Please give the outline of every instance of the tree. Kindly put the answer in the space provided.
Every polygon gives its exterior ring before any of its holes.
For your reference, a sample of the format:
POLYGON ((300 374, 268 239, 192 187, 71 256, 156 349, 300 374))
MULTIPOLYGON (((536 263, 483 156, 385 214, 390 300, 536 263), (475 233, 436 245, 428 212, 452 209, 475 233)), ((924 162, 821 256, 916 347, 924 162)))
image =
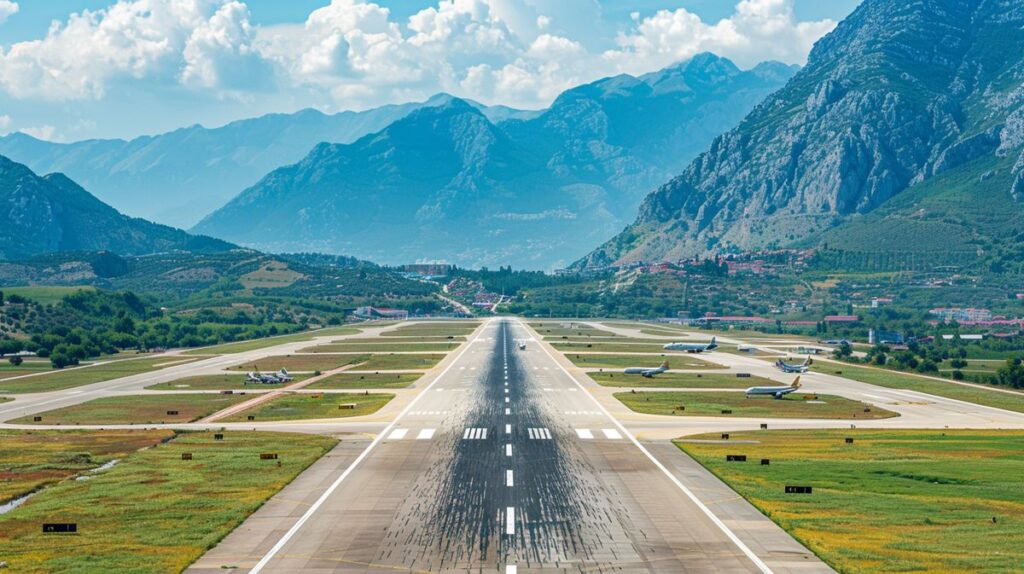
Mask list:
POLYGON ((23 362, 23 358, 20 356, 12 356, 9 360, 10 364, 16 367, 21 365, 23 362))
POLYGON ((1022 361, 1019 359, 1008 359, 1004 365, 999 368, 996 377, 999 385, 1015 388, 1020 388, 1024 387, 1024 366, 1022 366, 1022 361))

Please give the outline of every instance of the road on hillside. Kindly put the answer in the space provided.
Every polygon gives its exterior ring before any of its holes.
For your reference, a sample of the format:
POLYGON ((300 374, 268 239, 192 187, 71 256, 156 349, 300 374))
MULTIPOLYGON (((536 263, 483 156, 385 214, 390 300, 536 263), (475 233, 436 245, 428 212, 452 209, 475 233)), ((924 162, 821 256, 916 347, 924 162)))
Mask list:
POLYGON ((217 571, 230 564, 264 573, 492 572, 503 573, 564 572, 654 573, 767 571, 763 563, 685 492, 585 393, 521 323, 495 320, 485 325, 428 389, 356 461, 323 489, 323 495, 281 516, 255 516, 187 571, 195 574, 217 571))

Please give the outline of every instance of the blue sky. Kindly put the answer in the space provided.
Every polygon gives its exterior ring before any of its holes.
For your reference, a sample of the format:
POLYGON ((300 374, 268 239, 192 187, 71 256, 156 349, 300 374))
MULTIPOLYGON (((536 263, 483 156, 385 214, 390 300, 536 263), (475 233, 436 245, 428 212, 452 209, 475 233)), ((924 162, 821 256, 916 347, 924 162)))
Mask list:
POLYGON ((131 137, 194 124, 215 125, 260 114, 314 107, 329 112, 424 99, 441 90, 488 103, 527 108, 545 107, 561 90, 611 74, 650 72, 710 50, 748 67, 768 58, 802 65, 813 43, 855 8, 857 0, 133 0, 0 0, 0 133, 22 130, 42 138, 66 141, 97 137, 131 137))

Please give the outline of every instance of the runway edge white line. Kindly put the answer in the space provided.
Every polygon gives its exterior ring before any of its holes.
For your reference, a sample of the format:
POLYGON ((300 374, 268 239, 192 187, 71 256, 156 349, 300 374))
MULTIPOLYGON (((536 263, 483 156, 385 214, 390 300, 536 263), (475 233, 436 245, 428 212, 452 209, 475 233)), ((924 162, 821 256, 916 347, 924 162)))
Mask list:
POLYGON ((445 376, 448 372, 471 347, 471 343, 480 338, 481 334, 495 321, 493 319, 482 324, 473 339, 468 341, 454 357, 449 365, 402 410, 393 422, 389 424, 353 462, 310 507, 306 512, 261 559, 249 572, 253 574, 258 574, 274 557, 315 513, 351 473, 390 432, 397 424, 433 386, 445 376))
MULTIPOLYGON (((541 344, 541 348, 555 363, 559 369, 569 377, 579 389, 583 391, 612 422, 618 427, 626 438, 630 441, 688 497, 754 564, 763 574, 774 574, 773 570, 759 557, 720 519, 687 487, 674 475, 635 438, 618 419, 613 416, 591 393, 587 392, 585 388, 552 354, 545 345, 541 344)), ((517 322, 524 328, 528 330, 530 329, 521 322, 517 322)))

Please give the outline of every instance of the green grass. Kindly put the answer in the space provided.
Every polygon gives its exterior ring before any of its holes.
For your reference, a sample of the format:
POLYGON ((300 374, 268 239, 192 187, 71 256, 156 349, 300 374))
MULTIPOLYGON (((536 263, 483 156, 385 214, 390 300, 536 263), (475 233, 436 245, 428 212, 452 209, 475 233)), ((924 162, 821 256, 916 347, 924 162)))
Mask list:
POLYGON ((614 353, 618 352, 637 353, 671 353, 668 351, 664 351, 662 343, 628 342, 591 342, 569 341, 554 341, 550 344, 561 352, 565 353, 578 352, 591 352, 614 353))
POLYGON ((52 305, 58 303, 66 296, 82 291, 92 291, 96 289, 91 286, 32 286, 30 287, 0 287, 0 292, 3 292, 5 296, 17 295, 36 302, 43 305, 52 305))
POLYGON ((309 385, 306 389, 378 389, 405 388, 421 378, 420 374, 358 374, 340 373, 326 378, 309 385))
POLYGON ((14 400, 13 398, 5 397, 0 397, 0 404, 13 401, 14 400))
POLYGON ((589 373, 590 377, 600 385, 610 387, 639 388, 698 388, 721 389, 745 389, 752 386, 766 386, 783 384, 765 378, 753 376, 744 378, 738 377, 734 374, 722 374, 664 373, 652 379, 646 378, 640 375, 628 375, 618 372, 616 373, 589 373))
POLYGON ((447 343, 442 342, 432 343, 424 343, 408 341, 377 343, 342 343, 318 346, 301 349, 301 353, 338 353, 353 352, 371 353, 376 352, 380 353, 387 352, 422 352, 437 351, 446 352, 456 349, 462 342, 458 341, 447 343))
POLYGON ((319 354, 317 355, 296 355, 278 356, 261 358, 255 361, 231 367, 228 370, 243 371, 250 371, 259 370, 273 372, 283 368, 294 372, 330 371, 346 365, 359 363, 369 360, 369 354, 333 355, 319 354))
POLYGON ((380 334, 381 337, 427 337, 468 336, 474 332, 478 324, 474 323, 451 323, 443 322, 441 323, 416 323, 402 326, 394 330, 387 331, 380 334))
POLYGON ((840 572, 1016 572, 1024 562, 1024 547, 1020 543, 1024 525, 1024 504, 1019 479, 1024 473, 1024 431, 943 431, 806 430, 733 433, 732 440, 756 441, 756 444, 710 444, 679 442, 679 446, 840 572), (785 495, 785 485, 807 485, 815 488, 811 495, 785 495), (749 463, 724 462, 728 454, 745 454, 749 463), (771 466, 760 466, 759 459, 770 458, 771 466), (851 446, 843 443, 846 436, 856 440, 851 446))
POLYGON ((805 401, 803 395, 788 395, 780 400, 765 396, 747 397, 741 392, 630 392, 613 395, 634 412, 658 415, 785 418, 830 419, 847 419, 868 420, 893 417, 896 413, 857 401, 830 395, 817 395, 818 401, 805 401), (721 410, 731 410, 732 414, 723 414, 721 410), (870 412, 864 412, 869 407, 870 412))
MULTIPOLYGON (((166 391, 185 390, 252 390, 273 389, 282 388, 284 384, 246 384, 246 375, 232 375, 209 375, 183 378, 174 381, 156 384, 145 388, 152 390, 162 390, 166 391)), ((300 381, 308 377, 305 375, 294 375, 295 381, 300 381)))
POLYGON ((541 337, 550 340, 564 337, 583 338, 601 337, 614 338, 621 336, 612 332, 603 330, 583 327, 567 328, 563 327, 558 323, 529 323, 541 337))
MULTIPOLYGON (((227 432, 221 441, 214 440, 211 433, 185 433, 164 445, 130 454, 113 467, 85 481, 66 480, 45 489, 22 506, 0 518, 0 558, 8 563, 11 572, 34 574, 54 573, 83 574, 102 572, 129 572, 140 574, 180 572, 229 533, 261 505, 336 444, 334 439, 310 434, 227 432), (45 522, 76 522, 79 533, 67 535, 42 534, 40 525, 45 522), (278 460, 260 460, 260 453, 278 453, 278 460), (181 461, 181 453, 192 453, 192 461, 181 461)), ((41 464, 63 466, 68 456, 75 457, 91 452, 89 445, 79 446, 72 441, 41 464)), ((66 441, 70 433, 36 433, 55 441, 66 441)), ((101 450, 97 458, 120 458, 120 453, 101 450)), ((120 443, 127 447, 144 440, 133 439, 120 443)), ((94 436, 111 437, 109 432, 94 436)))
POLYGON ((42 421, 34 421, 32 416, 23 417, 9 421, 16 424, 67 425, 83 424, 88 425, 119 424, 166 424, 191 422, 212 414, 217 411, 246 400, 246 396, 210 394, 199 394, 129 395, 102 398, 71 406, 45 412, 36 416, 41 416, 42 421), (168 414, 168 411, 178 411, 178 414, 168 414))
POLYGON ((366 362, 354 368, 354 370, 365 371, 410 370, 428 370, 437 364, 447 356, 443 354, 375 354, 366 362))
POLYGON ((10 363, 8 359, 0 359, 0 380, 8 378, 50 371, 52 370, 52 366, 49 360, 33 360, 27 359, 20 365, 16 366, 10 363))
POLYGON ((89 384, 111 380, 160 369, 169 366, 184 364, 198 359, 195 358, 169 357, 150 357, 134 359, 117 359, 109 363, 79 368, 68 368, 61 370, 52 370, 48 373, 21 379, 0 381, 0 392, 13 394, 46 392, 66 389, 89 384))
POLYGON ((816 363, 812 365, 811 371, 832 374, 840 373, 842 377, 887 388, 902 389, 915 391, 1001 409, 1024 413, 1024 393, 1003 392, 987 389, 981 386, 949 383, 888 370, 867 368, 835 363, 816 363))
POLYGON ((122 430, 100 431, 42 431, 0 430, 0 456, 3 478, 0 482, 0 504, 35 491, 45 486, 96 468, 114 459, 120 459, 142 448, 152 446, 173 437, 174 432, 167 430, 126 431, 122 430))
POLYGON ((241 353, 293 342, 309 341, 317 337, 337 336, 357 334, 362 330, 352 327, 335 327, 314 331, 308 331, 280 336, 227 343, 215 346, 191 350, 186 353, 192 355, 212 355, 241 353))
POLYGON ((344 418, 374 414, 396 396, 391 394, 374 394, 326 393, 321 395, 304 393, 302 394, 286 394, 265 403, 223 419, 224 422, 247 422, 249 416, 254 416, 256 422, 292 420, 344 418), (343 409, 338 405, 354 404, 355 408, 343 409))
POLYGON ((715 363, 696 358, 692 355, 673 353, 654 354, 644 356, 588 354, 564 353, 568 359, 578 366, 586 368, 610 368, 621 369, 633 367, 657 367, 664 361, 668 359, 671 369, 721 369, 726 367, 715 363))

